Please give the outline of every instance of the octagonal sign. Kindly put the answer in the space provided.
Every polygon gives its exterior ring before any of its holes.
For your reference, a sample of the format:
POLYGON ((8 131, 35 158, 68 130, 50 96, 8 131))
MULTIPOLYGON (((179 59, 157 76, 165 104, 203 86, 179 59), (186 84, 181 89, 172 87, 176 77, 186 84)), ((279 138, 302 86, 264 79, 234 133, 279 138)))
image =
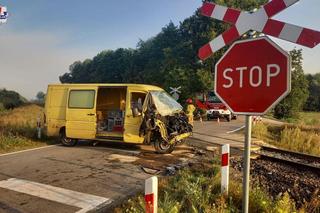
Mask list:
POLYGON ((256 115, 260 115, 264 114, 271 108, 284 98, 291 91, 291 60, 289 54, 273 42, 268 37, 259 37, 261 38, 239 41, 234 43, 218 62, 215 68, 215 90, 216 94, 229 108, 234 114, 256 115))

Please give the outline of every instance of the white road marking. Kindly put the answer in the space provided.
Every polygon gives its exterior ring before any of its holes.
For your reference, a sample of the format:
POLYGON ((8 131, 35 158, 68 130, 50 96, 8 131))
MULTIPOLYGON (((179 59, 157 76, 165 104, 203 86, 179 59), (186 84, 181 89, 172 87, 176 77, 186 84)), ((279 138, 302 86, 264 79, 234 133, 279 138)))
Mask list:
POLYGON ((78 192, 66 189, 39 183, 21 179, 11 178, 6 180, 0 181, 0 187, 3 188, 23 193, 34 196, 53 201, 64 204, 81 208, 77 213, 83 213, 92 210, 94 210, 97 206, 110 204, 112 201, 111 199, 97 196, 89 194, 78 192))
POLYGON ((228 133, 228 134, 239 131, 240 130, 246 127, 245 126, 245 125, 242 126, 234 130, 226 132, 228 133))
POLYGON ((58 145, 49 145, 47 146, 46 146, 35 148, 23 150, 19 151, 13 152, 2 154, 0 154, 0 157, 5 156, 17 154, 31 151, 43 149, 49 148, 55 146, 60 146, 58 145))

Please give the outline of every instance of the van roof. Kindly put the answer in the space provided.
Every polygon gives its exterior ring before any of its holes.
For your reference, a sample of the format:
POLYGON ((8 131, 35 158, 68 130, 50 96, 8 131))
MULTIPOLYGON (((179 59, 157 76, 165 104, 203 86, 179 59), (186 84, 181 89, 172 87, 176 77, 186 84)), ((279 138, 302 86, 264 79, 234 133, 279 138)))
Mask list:
POLYGON ((120 87, 128 87, 143 88, 149 90, 163 90, 163 89, 157 86, 144 84, 138 84, 114 83, 69 83, 67 84, 49 84, 48 87, 50 86, 57 87, 71 87, 75 86, 77 87, 81 86, 86 87, 90 86, 99 87, 115 86, 120 87))

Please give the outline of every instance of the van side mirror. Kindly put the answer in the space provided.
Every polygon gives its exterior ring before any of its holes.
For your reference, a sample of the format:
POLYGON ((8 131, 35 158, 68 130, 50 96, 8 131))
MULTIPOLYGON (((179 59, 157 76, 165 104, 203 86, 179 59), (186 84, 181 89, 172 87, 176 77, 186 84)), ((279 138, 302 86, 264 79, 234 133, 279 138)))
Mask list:
POLYGON ((132 113, 133 117, 137 117, 141 115, 141 114, 138 109, 137 107, 133 107, 132 109, 132 113))

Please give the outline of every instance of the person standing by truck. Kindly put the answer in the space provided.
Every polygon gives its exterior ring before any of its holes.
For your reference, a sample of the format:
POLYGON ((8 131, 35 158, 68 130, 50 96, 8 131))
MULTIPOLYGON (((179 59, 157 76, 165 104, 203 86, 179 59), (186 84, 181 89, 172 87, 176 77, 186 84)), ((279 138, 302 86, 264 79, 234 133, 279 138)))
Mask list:
POLYGON ((186 102, 187 102, 187 111, 186 109, 187 113, 185 114, 187 114, 189 125, 190 123, 193 127, 193 119, 194 115, 193 114, 195 110, 195 105, 194 107, 193 102, 191 98, 188 98, 186 102))

